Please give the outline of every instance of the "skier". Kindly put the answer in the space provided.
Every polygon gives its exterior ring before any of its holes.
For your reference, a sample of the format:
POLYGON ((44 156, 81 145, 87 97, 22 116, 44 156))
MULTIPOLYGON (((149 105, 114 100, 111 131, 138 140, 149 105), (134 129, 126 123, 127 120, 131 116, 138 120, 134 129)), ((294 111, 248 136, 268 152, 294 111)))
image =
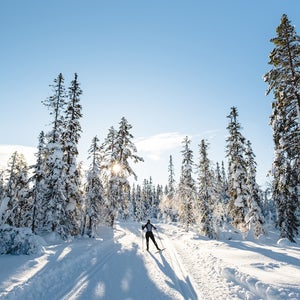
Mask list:
POLYGON ((149 239, 150 237, 156 247, 159 252, 161 250, 158 246, 156 242, 153 234, 152 229, 153 227, 156 231, 158 229, 152 224, 151 224, 150 220, 147 220, 147 223, 144 225, 142 225, 142 229, 143 231, 146 227, 146 235, 145 233, 146 241, 147 251, 149 251, 149 239))

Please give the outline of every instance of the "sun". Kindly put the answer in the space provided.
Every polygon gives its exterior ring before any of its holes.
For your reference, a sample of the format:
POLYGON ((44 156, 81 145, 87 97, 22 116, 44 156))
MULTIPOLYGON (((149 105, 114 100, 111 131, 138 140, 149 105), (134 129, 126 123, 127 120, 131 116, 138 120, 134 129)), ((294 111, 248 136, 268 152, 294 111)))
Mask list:
POLYGON ((112 167, 112 172, 115 174, 119 174, 122 169, 122 166, 117 162, 115 162, 112 167))

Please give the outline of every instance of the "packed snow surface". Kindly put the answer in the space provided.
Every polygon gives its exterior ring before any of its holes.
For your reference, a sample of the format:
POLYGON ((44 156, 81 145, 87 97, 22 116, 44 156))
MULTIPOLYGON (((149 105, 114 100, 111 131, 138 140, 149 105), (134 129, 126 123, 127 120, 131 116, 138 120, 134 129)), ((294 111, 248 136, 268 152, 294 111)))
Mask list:
POLYGON ((114 228, 100 227, 98 237, 94 238, 84 237, 62 242, 54 236, 45 236, 44 252, 34 255, 0 255, 0 299, 41 299, 45 300, 62 299, 107 299, 111 300, 132 299, 214 299, 300 299, 300 259, 299 238, 295 245, 283 240, 277 241, 271 232, 264 240, 256 241, 225 240, 220 241, 207 239, 192 231, 187 232, 175 225, 167 224, 155 224, 159 229, 154 233, 159 246, 167 249, 158 253, 150 240, 150 253, 145 250, 145 238, 142 238, 141 223, 117 223, 114 228))

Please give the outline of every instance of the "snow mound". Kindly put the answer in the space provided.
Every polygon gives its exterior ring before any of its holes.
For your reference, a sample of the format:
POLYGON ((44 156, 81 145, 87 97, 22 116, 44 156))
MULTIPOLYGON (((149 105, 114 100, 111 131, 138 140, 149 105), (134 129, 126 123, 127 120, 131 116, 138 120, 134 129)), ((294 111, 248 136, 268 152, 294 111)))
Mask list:
POLYGON ((228 281, 236 284, 238 286, 245 288, 238 291, 240 297, 244 299, 266 299, 270 300, 293 299, 299 299, 299 293, 295 293, 283 288, 278 288, 265 283, 255 278, 251 275, 241 272, 234 268, 227 267, 222 270, 222 274, 228 281))
POLYGON ((0 254, 6 254, 19 255, 24 254, 28 255, 33 254, 42 254, 44 249, 43 246, 43 240, 39 237, 33 234, 30 229, 26 228, 19 228, 13 227, 6 225, 2 225, 4 226, 0 226, 0 238, 1 242, 0 247, 0 254))

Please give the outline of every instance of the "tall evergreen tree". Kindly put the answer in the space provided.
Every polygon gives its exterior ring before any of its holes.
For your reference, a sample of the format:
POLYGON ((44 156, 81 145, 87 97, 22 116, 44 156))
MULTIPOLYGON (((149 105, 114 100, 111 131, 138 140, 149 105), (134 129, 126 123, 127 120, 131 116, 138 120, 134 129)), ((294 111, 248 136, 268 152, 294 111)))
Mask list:
POLYGON ((92 161, 87 175, 87 179, 85 191, 86 196, 85 200, 86 212, 84 226, 84 231, 82 231, 90 236, 94 236, 96 227, 100 222, 104 220, 105 203, 103 186, 101 179, 101 167, 100 169, 101 159, 100 148, 98 144, 99 141, 97 137, 94 137, 91 146, 89 150, 89 157, 92 161))
POLYGON ((226 154, 228 158, 228 169, 229 191, 230 200, 229 203, 229 208, 230 214, 232 221, 233 226, 242 231, 246 231, 245 222, 245 216, 247 213, 247 207, 248 191, 246 183, 247 175, 247 168, 245 158, 245 139, 241 132, 241 126, 238 121, 238 112, 236 107, 232 107, 230 114, 226 117, 230 119, 228 127, 229 135, 226 141, 227 142, 226 149, 226 154))
POLYGON ((274 151, 275 155, 273 163, 273 196, 277 207, 278 215, 278 224, 280 231, 280 236, 289 240, 295 243, 295 238, 298 234, 298 228, 300 221, 298 216, 300 199, 299 195, 300 177, 300 115, 299 111, 300 103, 300 38, 297 34, 286 15, 284 14, 281 19, 280 25, 276 29, 277 36, 270 41, 276 46, 271 52, 269 64, 272 65, 272 69, 264 75, 264 79, 269 85, 267 90, 267 94, 273 91, 274 99, 272 106, 273 110, 270 120, 273 129, 274 151))
POLYGON ((131 191, 131 216, 134 221, 138 221, 137 216, 137 188, 135 184, 133 182, 133 184, 130 191, 131 191))
POLYGON ((168 172, 169 176, 168 177, 168 196, 172 198, 175 192, 175 175, 173 161, 172 155, 170 155, 169 159, 168 172))
POLYGON ((254 237, 257 238, 261 235, 265 233, 263 226, 264 222, 264 218, 261 210, 262 202, 261 197, 260 199, 261 194, 258 185, 256 181, 256 168, 255 155, 252 149, 251 142, 247 140, 246 147, 246 151, 245 155, 246 157, 247 173, 247 177, 246 184, 249 192, 247 202, 247 206, 249 209, 248 213, 245 218, 249 224, 253 232, 254 237))
POLYGON ((165 191, 160 202, 160 208, 162 215, 163 219, 167 221, 177 221, 178 217, 178 205, 179 204, 175 203, 176 199, 175 194, 176 193, 175 186, 175 175, 173 161, 172 155, 171 154, 169 158, 168 173, 168 183, 165 189, 165 191))
POLYGON ((220 165, 217 161, 214 174, 215 180, 214 178, 215 186, 215 190, 217 202, 220 203, 226 204, 228 201, 228 184, 225 170, 224 166, 224 162, 222 160, 222 164, 220 169, 220 165))
POLYGON ((224 199, 225 203, 227 203, 229 198, 228 191, 229 191, 229 187, 228 180, 225 168, 224 161, 222 161, 221 168, 222 179, 224 195, 224 199))
POLYGON ((85 204, 85 190, 86 176, 86 172, 84 168, 84 164, 81 160, 78 164, 77 169, 78 178, 77 178, 79 186, 78 190, 79 194, 80 202, 79 206, 80 210, 78 218, 79 226, 80 230, 80 234, 83 234, 84 226, 84 219, 86 215, 85 204))
POLYGON ((266 224, 272 224, 273 226, 277 226, 277 211, 275 202, 273 198, 273 192, 272 194, 273 186, 272 181, 270 181, 266 183, 266 187, 264 191, 263 192, 262 199, 263 197, 263 203, 262 208, 263 214, 265 221, 266 224))
POLYGON ((146 187, 147 199, 149 206, 148 216, 152 218, 157 218, 158 209, 158 205, 156 195, 155 188, 152 181, 152 179, 150 176, 149 180, 146 181, 147 183, 146 187))
POLYGON ((133 136, 130 132, 131 128, 132 130, 132 125, 129 124, 125 117, 122 117, 120 122, 119 125, 119 129, 117 135, 117 139, 116 143, 117 147, 117 160, 128 177, 132 175, 134 176, 134 179, 138 179, 135 173, 131 167, 129 163, 130 161, 128 160, 133 160, 134 164, 135 163, 142 161, 144 159, 135 154, 137 151, 136 147, 132 141, 133 137, 133 136))
MULTIPOLYGON (((300 116, 299 112, 300 104, 300 47, 300 39, 286 14, 283 14, 280 25, 276 29, 277 36, 270 41, 275 45, 275 48, 271 51, 269 64, 274 67, 269 72, 265 74, 264 79, 269 85, 267 90, 267 94, 273 91, 275 100, 274 105, 279 106, 282 104, 289 113, 292 123, 290 126, 297 121, 299 126, 300 122, 300 116), (281 98, 282 103, 277 103, 281 98)), ((296 126, 295 131, 295 139, 299 134, 299 127, 296 126)))
POLYGON ((163 191, 163 186, 159 184, 157 184, 155 190, 154 189, 155 195, 155 199, 156 215, 157 213, 156 217, 159 219, 161 219, 162 213, 160 209, 160 204, 162 200, 164 194, 163 191))
POLYGON ((39 136, 38 152, 36 154, 36 164, 32 166, 33 171, 33 175, 30 179, 32 186, 30 193, 32 200, 32 221, 31 228, 33 233, 36 233, 37 230, 41 230, 44 215, 43 198, 42 198, 45 192, 45 181, 46 177, 45 170, 45 138, 43 130, 39 136))
POLYGON ((108 180, 107 182, 108 186, 107 191, 108 199, 110 200, 109 211, 109 221, 111 226, 113 226, 115 217, 119 215, 120 217, 125 218, 128 216, 129 198, 129 191, 130 187, 128 179, 132 174, 136 180, 136 175, 130 165, 130 161, 136 163, 144 159, 135 154, 137 150, 132 140, 133 136, 129 131, 133 128, 128 122, 125 117, 122 117, 119 126, 119 130, 115 131, 114 129, 110 130, 109 134, 103 146, 105 161, 105 167, 108 172, 108 180))
POLYGON ((28 183, 28 167, 24 155, 17 152, 14 152, 11 157, 8 164, 7 175, 7 184, 4 193, 3 207, 2 207, 5 212, 2 218, 2 223, 17 227, 26 227, 30 226, 31 216, 31 205, 28 192, 29 188, 28 183))
POLYGON ((136 212, 135 214, 136 218, 137 221, 141 221, 145 219, 147 210, 146 208, 146 204, 142 196, 142 190, 140 185, 137 185, 135 194, 136 212))
POLYGON ((53 95, 41 102, 48 108, 49 112, 50 110, 50 115, 53 116, 52 126, 52 130, 48 133, 48 137, 49 143, 56 143, 60 142, 61 138, 62 130, 64 119, 63 113, 66 103, 66 97, 67 97, 65 88, 63 75, 60 73, 56 79, 54 79, 54 83, 50 86, 53 91, 53 95))
POLYGON ((101 161, 101 169, 103 169, 103 179, 106 186, 108 186, 108 182, 112 172, 113 168, 114 165, 117 160, 116 139, 117 141, 117 132, 113 126, 109 128, 108 133, 104 141, 100 147, 100 151, 103 158, 101 161))
POLYGON ((65 105, 66 103, 66 93, 64 85, 64 79, 61 73, 59 74, 57 79, 54 80, 54 84, 52 85, 53 95, 42 103, 49 108, 50 113, 53 117, 52 126, 52 130, 47 134, 48 142, 45 147, 45 153, 46 157, 45 166, 46 173, 45 180, 45 190, 42 197, 43 201, 44 213, 43 230, 58 233, 64 238, 72 233, 68 231, 69 227, 69 221, 67 217, 66 204, 67 203, 65 186, 66 174, 66 163, 64 160, 63 144, 61 139, 63 130, 65 105))
POLYGON ((153 188, 151 178, 150 179, 145 179, 143 180, 142 191, 142 200, 144 204, 145 216, 145 217, 150 218, 152 217, 152 208, 153 196, 152 190, 153 188))
POLYGON ((216 204, 214 189, 214 177, 212 172, 211 163, 208 157, 207 148, 208 150, 208 145, 205 140, 201 140, 199 147, 199 151, 200 157, 198 168, 198 178, 197 182, 198 186, 198 206, 199 212, 197 212, 197 217, 202 233, 210 238, 215 238, 216 235, 213 223, 213 210, 216 204))
POLYGON ((118 165, 114 163, 117 161, 116 140, 117 132, 114 127, 110 127, 107 136, 104 141, 100 147, 100 150, 102 158, 100 166, 101 166, 103 183, 104 187, 105 197, 107 200, 106 209, 105 222, 113 226, 114 222, 115 214, 115 209, 116 205, 114 197, 111 197, 112 189, 115 185, 112 185, 113 169, 117 170, 118 165))
POLYGON ((79 233, 79 225, 78 221, 80 218, 80 196, 77 166, 78 146, 81 130, 80 120, 82 117, 80 99, 82 93, 76 72, 74 78, 69 89, 69 98, 66 104, 63 127, 62 140, 64 159, 66 165, 65 176, 66 206, 66 210, 69 226, 68 231, 74 235, 79 233))
POLYGON ((179 204, 179 219, 182 223, 188 232, 190 226, 195 222, 194 210, 197 196, 195 181, 192 176, 194 163, 193 160, 193 152, 190 148, 190 144, 191 142, 189 138, 185 137, 183 141, 183 148, 182 153, 183 157, 181 169, 181 175, 180 179, 177 193, 177 197, 179 204))
POLYGON ((220 166, 218 162, 216 164, 216 168, 214 174, 214 192, 215 202, 213 211, 214 219, 214 223, 216 228, 222 228, 224 225, 228 220, 228 187, 225 169, 224 167, 224 163, 222 160, 222 165, 221 169, 220 166))

